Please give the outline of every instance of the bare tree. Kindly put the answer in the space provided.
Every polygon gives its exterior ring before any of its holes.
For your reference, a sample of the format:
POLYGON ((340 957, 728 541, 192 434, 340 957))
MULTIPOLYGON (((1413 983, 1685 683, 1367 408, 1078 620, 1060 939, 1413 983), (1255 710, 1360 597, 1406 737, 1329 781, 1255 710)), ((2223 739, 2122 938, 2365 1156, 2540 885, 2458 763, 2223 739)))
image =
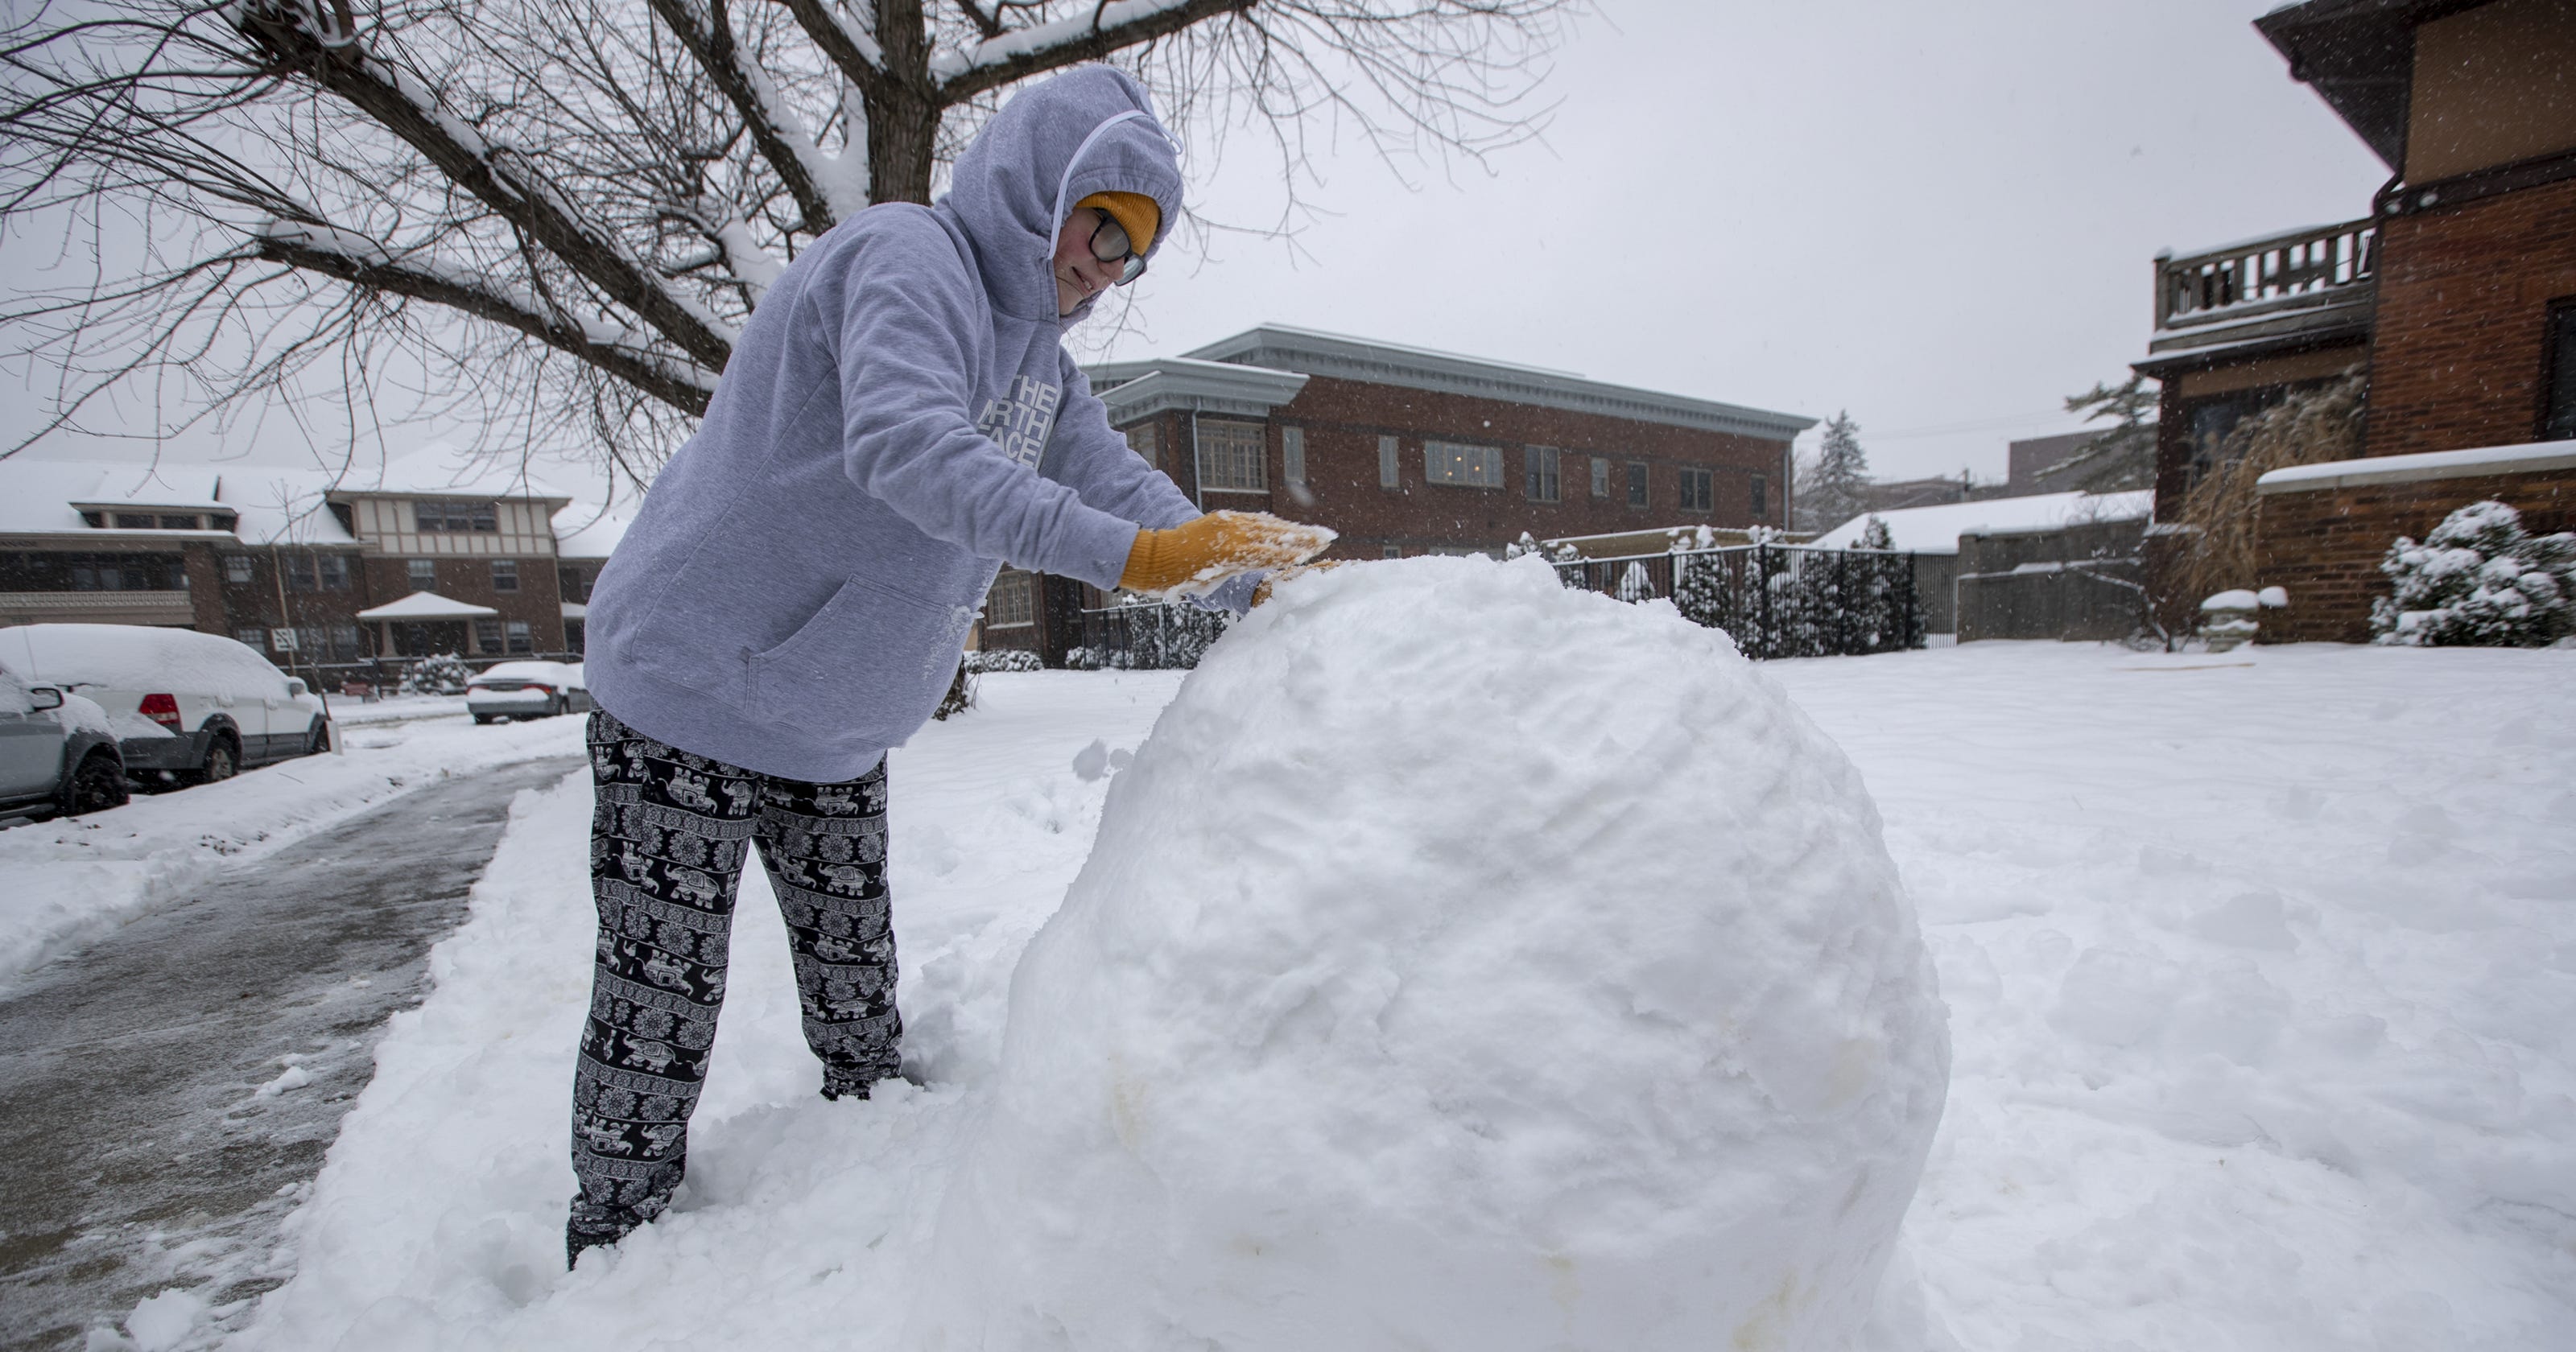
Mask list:
POLYGON ((1542 116, 1527 105, 1577 0, 398 0, 362 8, 344 0, 37 0, 0 26, 0 230, 55 242, 71 284, 22 287, 0 315, 7 358, 53 377, 51 422, 3 455, 77 419, 100 396, 139 385, 176 412, 167 426, 318 397, 366 408, 398 392, 406 409, 501 428, 518 443, 583 441, 640 481, 694 424, 764 288, 813 239, 872 202, 928 202, 941 172, 1014 83, 1086 60, 1113 60, 1145 81, 1169 119, 1213 151, 1227 132, 1256 132, 1294 190, 1320 140, 1353 136, 1393 164, 1476 156, 1534 135, 1542 116))

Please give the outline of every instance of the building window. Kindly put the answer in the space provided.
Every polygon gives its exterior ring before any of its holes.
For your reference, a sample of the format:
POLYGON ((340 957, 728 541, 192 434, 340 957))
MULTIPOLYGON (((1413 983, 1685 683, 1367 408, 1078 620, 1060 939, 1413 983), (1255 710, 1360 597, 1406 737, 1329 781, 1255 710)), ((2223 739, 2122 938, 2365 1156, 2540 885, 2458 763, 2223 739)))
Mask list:
POLYGON ((507 652, 514 654, 527 654, 533 652, 532 630, 530 624, 524 621, 508 621, 505 626, 507 635, 507 652))
POLYGON ((1753 518, 1757 521, 1766 520, 1770 513, 1767 476, 1760 474, 1750 475, 1750 508, 1753 518))
POLYGON ((1123 429, 1129 447, 1150 466, 1161 468, 1159 449, 1158 424, 1151 420, 1123 429))
POLYGON ((492 503, 417 501, 413 505, 416 527, 421 533, 460 533, 475 532, 488 533, 497 531, 496 506, 492 503))
POLYGON ((1681 510, 1689 512, 1710 512, 1713 508, 1713 472, 1710 468, 1685 466, 1679 470, 1679 505, 1681 510))
POLYGON ((1503 486, 1503 456, 1499 448, 1434 441, 1424 443, 1425 470, 1427 482, 1456 486, 1499 488, 1503 486))
POLYGON ((338 554, 307 554, 290 554, 285 559, 288 588, 297 591, 346 591, 351 587, 347 556, 338 554))
POLYGON ((560 599, 565 603, 584 604, 588 601, 590 579, 586 569, 572 565, 561 565, 558 569, 560 599))
POLYGON ((148 513, 116 513, 113 518, 115 527, 119 529, 156 529, 156 517, 148 513))
POLYGON ((1202 491, 1266 492, 1264 436, 1262 424, 1229 420, 1209 419, 1200 421, 1197 427, 1199 485, 1202 491))
POLYGON ((491 561, 492 585, 495 592, 515 592, 520 589, 517 560, 497 559, 491 561))
POLYGON ((1560 498, 1560 453, 1556 448, 1533 446, 1525 450, 1525 494, 1529 500, 1541 502, 1557 502, 1560 498))
POLYGON ((1644 508, 1650 506, 1649 467, 1645 462, 1629 462, 1626 468, 1627 504, 1633 508, 1644 508))
POLYGON ((1283 466, 1283 477, 1287 483, 1302 486, 1306 481, 1304 428, 1295 426, 1282 428, 1283 466))
POLYGON ((30 552, 0 554, 0 592, 185 591, 188 585, 183 557, 177 555, 30 552))
POLYGON ((249 584, 254 581, 254 567, 252 558, 247 555, 226 555, 224 561, 225 582, 236 585, 249 584))
POLYGON ((1382 488, 1394 489, 1400 487, 1400 474, 1398 438, 1391 435, 1381 435, 1378 439, 1379 465, 1379 481, 1382 488))
POLYGON ((199 529, 199 517, 192 515, 177 515, 163 514, 158 519, 159 528, 164 529, 193 531, 199 529))
POLYGON ((486 654, 499 653, 502 645, 502 625, 498 619, 479 619, 474 621, 475 644, 478 652, 486 654))
POLYGON ((985 626, 990 629, 1029 627, 1034 623, 1034 576, 1023 572, 1005 571, 997 577, 988 594, 985 609, 985 626))
POLYGON ((259 627, 236 627, 231 634, 235 641, 256 650, 267 647, 267 630, 259 627))
POLYGON ((1400 546, 1389 544, 1381 547, 1381 557, 1387 559, 1396 559, 1402 557, 1402 550, 1400 546))
POLYGON ((1608 459, 1596 457, 1591 461, 1591 496, 1597 499, 1607 499, 1610 495, 1610 481, 1611 463, 1608 459))
POLYGON ((2554 306, 2550 314, 2547 346, 2549 354, 2549 378, 2541 434, 2543 440, 2576 439, 2576 300, 2566 300, 2554 306))
POLYGON ((356 623, 334 623, 330 628, 331 659, 340 662, 358 661, 363 658, 361 630, 356 623))
POLYGON ((408 583, 411 590, 415 592, 434 591, 437 584, 436 561, 427 559, 414 559, 407 562, 408 583))

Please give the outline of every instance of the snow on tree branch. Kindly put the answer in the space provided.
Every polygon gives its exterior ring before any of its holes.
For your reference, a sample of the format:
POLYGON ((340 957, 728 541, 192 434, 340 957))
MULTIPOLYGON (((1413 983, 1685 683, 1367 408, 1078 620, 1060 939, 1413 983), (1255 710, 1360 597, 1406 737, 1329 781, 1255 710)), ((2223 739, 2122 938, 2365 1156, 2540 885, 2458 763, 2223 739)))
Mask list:
POLYGON ((965 53, 943 52, 930 58, 929 73, 939 81, 940 100, 951 104, 1030 75, 1101 57, 1181 31, 1210 17, 1251 9, 1259 0, 1108 0, 1083 15, 997 33, 965 53))

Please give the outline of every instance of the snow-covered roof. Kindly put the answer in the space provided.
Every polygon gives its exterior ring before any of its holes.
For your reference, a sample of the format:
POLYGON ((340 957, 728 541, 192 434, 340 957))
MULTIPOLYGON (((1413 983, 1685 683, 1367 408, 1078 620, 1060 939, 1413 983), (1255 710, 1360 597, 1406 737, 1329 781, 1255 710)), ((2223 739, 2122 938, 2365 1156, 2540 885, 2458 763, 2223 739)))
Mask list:
POLYGON ((605 559, 611 555, 631 523, 631 515, 622 509, 615 509, 603 514, 596 506, 577 502, 556 512, 552 522, 559 557, 570 559, 605 559))
POLYGON ((0 460, 0 531, 34 533, 87 531, 78 505, 182 507, 201 512, 213 509, 216 474, 201 466, 103 465, 94 461, 58 461, 19 457, 0 460))
POLYGON ((2344 486, 2421 481, 2489 474, 2524 473, 2576 468, 2576 441, 2556 441, 2375 457, 2291 467, 2268 472, 2257 479, 2257 493, 2321 490, 2344 486))
POLYGON ((358 612, 356 618, 369 621, 396 620, 467 619, 494 616, 499 613, 495 608, 458 601, 430 592, 416 592, 394 602, 358 612))
POLYGON ((2083 522, 2143 520, 2152 513, 2153 491, 2102 494, 2071 492, 1991 499, 1894 510, 1854 517, 1820 536, 1812 543, 1826 548, 1847 548, 1857 541, 1872 514, 1888 525, 1896 551, 1931 554, 1956 554, 1960 534, 2054 529, 2083 522))

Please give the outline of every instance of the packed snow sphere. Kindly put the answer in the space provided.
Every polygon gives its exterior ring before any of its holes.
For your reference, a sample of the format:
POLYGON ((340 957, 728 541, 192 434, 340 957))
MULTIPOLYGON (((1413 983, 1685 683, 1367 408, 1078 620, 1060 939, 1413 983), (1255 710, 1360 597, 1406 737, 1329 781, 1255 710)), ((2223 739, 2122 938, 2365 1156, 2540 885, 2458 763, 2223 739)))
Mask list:
POLYGON ((1686 1348, 1845 1349, 1862 1335, 1946 1095, 1948 1039, 1930 965, 1860 778, 1842 753, 1719 633, 1685 622, 1672 607, 1563 590, 1544 561, 1427 558, 1352 566, 1290 581, 1211 649, 1111 789, 1090 860, 1015 972, 999 1086, 953 1182, 914 1331, 921 1346, 1001 1352, 1310 1352, 1322 1348, 1645 1352, 1686 1348))

